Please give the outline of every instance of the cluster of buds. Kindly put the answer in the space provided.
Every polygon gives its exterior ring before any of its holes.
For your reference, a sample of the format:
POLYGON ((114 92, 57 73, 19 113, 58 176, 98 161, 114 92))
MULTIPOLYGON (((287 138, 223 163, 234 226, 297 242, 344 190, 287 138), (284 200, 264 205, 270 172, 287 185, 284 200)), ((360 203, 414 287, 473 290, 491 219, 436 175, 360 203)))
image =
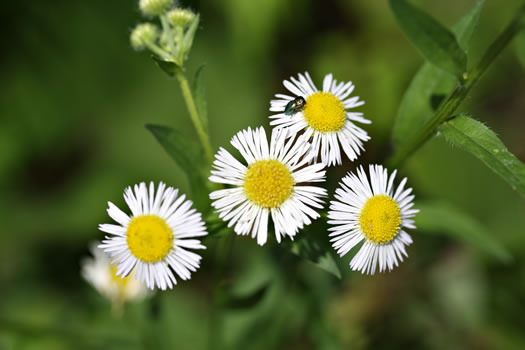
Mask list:
POLYGON ((158 18, 162 26, 162 30, 155 24, 148 22, 138 24, 131 33, 130 40, 132 47, 137 50, 149 50, 158 57, 163 60, 172 62, 182 67, 189 54, 193 43, 193 39, 199 23, 199 16, 190 10, 176 7, 173 0, 139 0, 139 8, 144 15, 151 18, 158 18))

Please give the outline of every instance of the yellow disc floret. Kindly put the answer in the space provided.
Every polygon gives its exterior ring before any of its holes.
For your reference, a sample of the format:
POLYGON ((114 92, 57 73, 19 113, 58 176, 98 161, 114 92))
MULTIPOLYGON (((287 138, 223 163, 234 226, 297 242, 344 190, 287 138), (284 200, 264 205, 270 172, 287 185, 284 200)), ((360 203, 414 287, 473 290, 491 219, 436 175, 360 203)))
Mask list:
POLYGON ((304 115, 307 122, 313 129, 322 132, 332 132, 340 130, 344 125, 346 118, 346 111, 342 101, 333 95, 333 94, 325 92, 318 92, 308 97, 304 110, 304 115))
POLYGON ((286 166, 277 160, 260 160, 250 165, 245 176, 244 188, 246 196, 253 202, 258 205, 267 208, 273 208, 278 207, 287 199, 291 196, 294 186, 294 182, 290 172, 286 166))
POLYGON ((160 261, 167 255, 172 247, 174 237, 171 229, 168 225, 165 220, 155 215, 145 215, 133 218, 129 224, 127 230, 127 244, 132 254, 141 261, 150 263, 160 261))
POLYGON ((375 195, 367 201, 360 215, 359 220, 360 225, 366 237, 371 241, 378 244, 384 244, 392 241, 399 231, 399 229, 401 222, 401 211, 396 201, 389 196, 385 195, 375 195))

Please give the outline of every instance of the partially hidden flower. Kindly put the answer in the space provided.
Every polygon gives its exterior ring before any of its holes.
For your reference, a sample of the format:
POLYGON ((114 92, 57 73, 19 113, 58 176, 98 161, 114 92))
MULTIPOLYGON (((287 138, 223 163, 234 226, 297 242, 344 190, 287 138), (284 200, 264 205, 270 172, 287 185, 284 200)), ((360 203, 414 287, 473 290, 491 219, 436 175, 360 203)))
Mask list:
POLYGON ((415 195, 411 195, 412 188, 405 189, 406 179, 405 177, 395 190, 394 182, 396 170, 389 176, 387 170, 380 165, 370 165, 368 178, 362 167, 358 168, 356 174, 350 173, 341 180, 340 187, 336 190, 335 199, 331 201, 328 216, 328 223, 334 226, 329 228, 332 245, 342 257, 363 240, 365 242, 350 263, 351 269, 360 271, 372 275, 378 267, 379 272, 393 269, 407 254, 405 248, 413 242, 409 234, 405 232, 405 228, 415 229, 413 217, 420 210, 412 209, 415 195))
POLYGON ((133 187, 127 187, 124 193, 124 198, 132 213, 130 217, 109 201, 107 211, 110 217, 119 224, 103 224, 98 226, 100 230, 109 234, 99 247, 112 257, 113 262, 117 263, 117 276, 127 276, 136 268, 136 278, 144 283, 149 289, 159 288, 163 290, 170 288, 177 284, 176 275, 184 280, 190 279, 192 273, 199 267, 201 257, 190 250, 197 249, 206 249, 199 240, 194 238, 207 235, 206 227, 200 215, 192 206, 192 202, 186 199, 185 195, 178 195, 178 190, 160 183, 155 193, 155 184, 150 182, 149 189, 144 182, 133 187))
POLYGON ((251 234, 252 238, 257 238, 258 245, 263 245, 267 242, 269 218, 271 216, 277 241, 281 242, 281 237, 288 236, 293 239, 298 230, 311 223, 312 219, 319 218, 319 213, 315 210, 323 207, 322 197, 326 196, 326 190, 308 183, 325 181, 325 165, 321 163, 308 165, 311 145, 302 137, 286 139, 286 134, 277 130, 273 130, 269 146, 264 128, 260 127, 254 130, 249 128, 239 132, 232 138, 231 143, 240 153, 246 162, 241 163, 222 147, 216 155, 210 181, 234 186, 233 187, 212 192, 209 197, 214 201, 212 205, 219 213, 219 217, 228 222, 229 227, 234 226, 234 231, 241 236, 251 234))
POLYGON ((285 130, 288 136, 292 136, 302 131, 312 144, 311 153, 313 154, 312 161, 315 162, 320 152, 321 162, 330 165, 342 164, 341 149, 351 161, 355 160, 364 149, 363 143, 370 139, 366 131, 359 127, 354 123, 370 124, 370 121, 362 117, 362 113, 348 111, 351 109, 363 105, 358 96, 349 97, 355 86, 350 82, 337 82, 330 73, 324 77, 322 92, 317 89, 307 71, 305 75, 299 74, 297 79, 291 76, 290 81, 284 79, 283 84, 293 95, 276 94, 276 99, 271 101, 270 111, 279 113, 269 117, 273 120, 269 123, 285 130), (305 104, 302 108, 294 110, 286 109, 298 99, 305 104))
POLYGON ((110 260, 103 250, 97 247, 97 243, 93 242, 90 245, 90 251, 93 257, 87 257, 82 260, 81 265, 81 276, 89 283, 102 295, 114 303, 121 304, 125 302, 142 300, 148 293, 146 286, 134 278, 133 270, 130 275, 124 278, 116 276, 117 269, 116 265, 110 263, 110 260))

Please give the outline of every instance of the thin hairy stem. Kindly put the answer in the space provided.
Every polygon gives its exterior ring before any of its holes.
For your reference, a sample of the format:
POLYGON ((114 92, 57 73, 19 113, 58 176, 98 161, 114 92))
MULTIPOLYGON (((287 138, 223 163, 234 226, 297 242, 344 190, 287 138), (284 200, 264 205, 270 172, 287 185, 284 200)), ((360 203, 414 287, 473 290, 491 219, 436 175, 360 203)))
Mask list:
POLYGON ((478 63, 468 72, 464 74, 463 79, 449 95, 426 125, 412 141, 399 148, 387 161, 389 168, 396 168, 400 165, 429 139, 434 135, 440 124, 452 118, 454 113, 464 100, 472 87, 478 80, 504 48, 509 44, 516 35, 523 27, 523 15, 525 11, 525 6, 521 6, 516 15, 511 22, 506 28, 494 41, 489 47, 478 63))

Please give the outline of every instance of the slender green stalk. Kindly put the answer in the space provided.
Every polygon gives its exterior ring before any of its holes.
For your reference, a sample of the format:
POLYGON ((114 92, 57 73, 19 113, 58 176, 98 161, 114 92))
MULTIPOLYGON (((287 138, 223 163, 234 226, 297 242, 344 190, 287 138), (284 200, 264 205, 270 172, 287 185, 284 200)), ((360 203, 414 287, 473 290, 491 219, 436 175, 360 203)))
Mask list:
POLYGON ((170 53, 169 53, 154 43, 152 42, 145 42, 146 46, 154 53, 160 57, 166 60, 172 59, 171 58, 171 57, 170 53))
POLYGON ((190 87, 182 68, 177 66, 175 73, 176 77, 179 82, 186 105, 192 121, 193 123, 210 164, 213 162, 213 154, 211 145, 209 139, 208 135, 204 129, 203 125, 197 111, 196 105, 192 95, 190 87))
POLYGON ((472 87, 504 48, 509 44, 516 35, 523 27, 523 15, 525 11, 525 6, 521 6, 511 23, 507 27, 495 40, 489 47, 479 62, 469 72, 464 75, 464 80, 457 85, 457 86, 441 105, 432 118, 421 131, 412 141, 401 147, 387 160, 387 165, 391 168, 396 168, 402 163, 414 152, 422 146, 427 140, 433 136, 440 124, 452 118, 453 114, 463 101, 472 87))

